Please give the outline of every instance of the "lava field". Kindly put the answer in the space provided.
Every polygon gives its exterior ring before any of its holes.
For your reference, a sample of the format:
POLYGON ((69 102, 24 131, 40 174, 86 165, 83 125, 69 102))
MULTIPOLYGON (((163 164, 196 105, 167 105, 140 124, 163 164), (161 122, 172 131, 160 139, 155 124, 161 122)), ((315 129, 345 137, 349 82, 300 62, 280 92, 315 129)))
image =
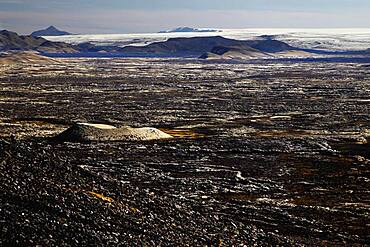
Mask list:
POLYGON ((253 63, 209 62, 190 59, 60 59, 54 63, 0 65, 0 246, 7 246, 295 246, 370 246, 370 68, 368 64, 352 63, 301 63, 277 62, 253 63), (52 138, 77 122, 101 123, 116 126, 155 127, 174 137, 168 140, 144 141, 61 142, 52 138))

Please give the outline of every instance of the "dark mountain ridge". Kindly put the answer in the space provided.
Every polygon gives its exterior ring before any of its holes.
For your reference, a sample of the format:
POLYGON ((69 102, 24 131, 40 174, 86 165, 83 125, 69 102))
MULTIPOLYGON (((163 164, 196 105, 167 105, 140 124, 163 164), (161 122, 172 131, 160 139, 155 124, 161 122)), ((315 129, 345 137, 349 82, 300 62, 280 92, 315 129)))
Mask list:
POLYGON ((283 42, 274 40, 260 40, 244 41, 225 38, 220 36, 208 37, 180 38, 171 38, 166 41, 153 43, 146 46, 129 46, 125 47, 109 46, 97 46, 90 43, 83 43, 76 45, 69 44, 61 42, 53 42, 40 37, 18 35, 17 33, 4 30, 0 32, 0 51, 17 50, 27 51, 31 50, 43 53, 76 53, 108 53, 121 54, 127 56, 133 56, 137 55, 142 56, 187 56, 198 57, 205 53, 210 52, 216 47, 237 47, 246 51, 273 52, 296 49, 283 42))
POLYGON ((253 40, 237 40, 226 38, 220 36, 204 37, 180 38, 171 38, 166 41, 153 43, 145 46, 128 46, 124 47, 114 46, 98 46, 87 42, 76 45, 60 42, 53 42, 41 37, 36 37, 29 35, 18 35, 17 33, 4 30, 0 32, 0 51, 36 51, 48 56, 59 57, 151 57, 191 57, 196 58, 200 57, 204 58, 221 56, 221 57, 245 59, 252 58, 257 58, 276 57, 284 55, 287 57, 291 56, 293 57, 312 54, 314 55, 353 56, 368 56, 370 50, 338 52, 332 51, 312 50, 293 47, 286 43, 269 38, 265 39, 261 38, 253 40))
POLYGON ((221 36, 214 36, 212 37, 204 37, 182 38, 171 38, 166 41, 153 43, 143 47, 131 46, 124 47, 122 50, 124 53, 131 54, 144 54, 146 53, 163 55, 164 54, 172 55, 181 54, 191 56, 200 56, 205 53, 211 52, 213 48, 218 47, 236 47, 242 48, 247 50, 254 49, 260 52, 270 52, 274 53, 289 50, 293 50, 297 49, 283 42, 275 40, 237 40, 225 38, 221 36))
POLYGON ((29 35, 18 35, 17 33, 5 30, 1 30, 0 33, 0 51, 35 51, 46 54, 60 54, 71 53, 78 54, 76 53, 111 52, 120 53, 123 48, 112 46, 96 46, 90 43, 83 43, 76 45, 74 45, 62 42, 53 42, 41 37, 36 37, 29 35))
POLYGON ((28 35, 29 36, 18 35, 17 33, 8 31, 3 29, 0 33, 0 51, 9 51, 13 50, 26 51, 37 51, 43 53, 71 53, 79 51, 78 47, 66 43, 60 42, 52 42, 45 39, 41 37, 35 37, 28 35))

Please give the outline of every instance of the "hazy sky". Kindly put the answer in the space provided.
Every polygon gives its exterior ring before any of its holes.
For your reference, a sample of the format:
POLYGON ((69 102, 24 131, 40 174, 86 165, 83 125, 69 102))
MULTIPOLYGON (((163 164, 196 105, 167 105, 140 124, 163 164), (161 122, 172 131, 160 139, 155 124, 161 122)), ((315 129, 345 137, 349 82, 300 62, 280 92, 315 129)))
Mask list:
POLYGON ((0 29, 8 29, 22 33, 26 33, 52 25, 64 30, 76 33, 115 33, 138 32, 154 32, 180 26, 226 28, 333 28, 349 28, 353 27, 370 28, 370 0, 183 0, 179 1, 175 0, 0 0, 0 29))

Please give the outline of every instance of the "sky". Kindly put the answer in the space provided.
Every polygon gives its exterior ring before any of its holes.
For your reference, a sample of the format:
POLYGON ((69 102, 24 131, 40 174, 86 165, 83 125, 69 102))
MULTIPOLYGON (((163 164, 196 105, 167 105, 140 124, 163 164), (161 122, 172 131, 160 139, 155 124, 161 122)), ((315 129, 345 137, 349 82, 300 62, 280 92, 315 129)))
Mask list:
POLYGON ((370 28, 370 0, 39 0, 0 0, 0 28, 14 31, 24 34, 53 25, 60 29, 79 34, 130 33, 156 32, 182 26, 186 26, 202 28, 227 28, 231 29, 252 28, 370 28))

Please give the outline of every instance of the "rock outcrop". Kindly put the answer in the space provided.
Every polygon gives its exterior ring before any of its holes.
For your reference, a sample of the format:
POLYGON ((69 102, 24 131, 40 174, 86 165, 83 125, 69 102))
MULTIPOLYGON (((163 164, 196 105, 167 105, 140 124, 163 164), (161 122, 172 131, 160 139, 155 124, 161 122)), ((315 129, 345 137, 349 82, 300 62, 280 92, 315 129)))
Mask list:
POLYGON ((169 139, 173 138, 171 135, 167 134, 160 130, 155 128, 146 127, 142 128, 134 128, 127 126, 119 127, 119 128, 109 125, 102 124, 82 123, 77 123, 72 126, 54 138, 59 141, 78 142, 101 141, 144 141, 165 139, 169 139))

